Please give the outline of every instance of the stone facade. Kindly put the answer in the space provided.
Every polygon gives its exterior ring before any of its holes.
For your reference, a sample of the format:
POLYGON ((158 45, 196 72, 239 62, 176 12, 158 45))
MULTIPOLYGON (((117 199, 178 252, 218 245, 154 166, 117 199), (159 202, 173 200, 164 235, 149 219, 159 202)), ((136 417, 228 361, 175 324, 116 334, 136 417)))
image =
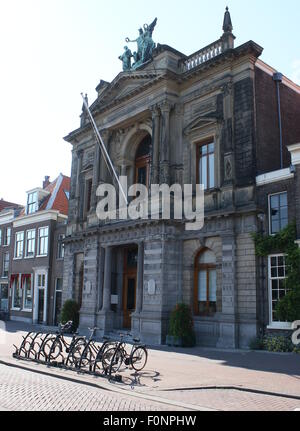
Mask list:
POLYGON ((256 192, 257 150, 262 143, 263 135, 259 128, 264 127, 263 122, 257 122, 256 77, 265 73, 259 58, 263 49, 251 41, 237 48, 233 46, 234 36, 228 28, 218 41, 189 57, 166 45, 157 45, 151 62, 133 72, 121 72, 110 84, 102 81, 97 88, 98 96, 90 108, 112 161, 118 173, 127 176, 129 185, 136 183, 136 154, 144 137, 151 136, 149 176, 151 184, 196 184, 199 179, 197 146, 210 140, 214 144, 213 186, 205 191, 205 225, 199 232, 186 231, 184 223, 176 220, 151 220, 100 222, 96 215, 97 202, 96 191, 100 184, 112 181, 86 114, 82 113, 81 126, 65 138, 73 147, 70 204, 65 250, 63 300, 73 298, 81 303, 80 329, 94 325, 99 326, 101 335, 126 327, 147 343, 165 344, 170 313, 177 303, 183 301, 195 308, 195 263, 200 253, 209 250, 215 256, 216 282, 215 312, 204 315, 195 313, 194 320, 198 344, 231 348, 248 346, 250 339, 256 336, 264 322, 260 307, 261 296, 257 274, 257 261, 251 234, 259 229, 257 196, 256 192), (135 301, 128 320, 126 306, 130 284, 134 278, 135 301), (126 257, 133 246, 135 251, 136 266, 134 273, 126 267, 126 257), (78 275, 78 255, 81 259, 82 277, 78 275))

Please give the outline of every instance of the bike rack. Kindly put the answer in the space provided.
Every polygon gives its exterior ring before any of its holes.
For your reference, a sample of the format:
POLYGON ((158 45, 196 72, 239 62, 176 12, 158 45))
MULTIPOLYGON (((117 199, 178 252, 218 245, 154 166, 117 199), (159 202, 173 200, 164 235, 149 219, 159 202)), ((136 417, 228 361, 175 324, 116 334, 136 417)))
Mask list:
MULTIPOLYGON (((12 356, 18 360, 23 360, 45 365, 49 367, 61 368, 74 371, 88 375, 105 378, 118 382, 122 382, 122 376, 116 373, 112 373, 112 365, 104 369, 102 363, 102 356, 105 351, 105 345, 110 346, 118 342, 104 338, 103 344, 94 342, 99 349, 97 354, 92 361, 88 359, 88 366, 83 365, 86 358, 82 356, 88 351, 85 347, 83 350, 80 359, 73 363, 70 360, 73 352, 66 348, 59 353, 58 357, 51 361, 51 352, 53 345, 51 346, 48 358, 44 350, 47 341, 49 341, 50 337, 58 336, 61 332, 56 334, 50 333, 45 334, 40 332, 28 332, 26 336, 25 335, 19 348, 14 344, 15 351, 12 356), (103 371, 96 370, 96 363, 100 363, 103 371), (103 351, 100 350, 104 347, 103 351)), ((76 342, 75 342, 73 347, 76 346, 76 342)))

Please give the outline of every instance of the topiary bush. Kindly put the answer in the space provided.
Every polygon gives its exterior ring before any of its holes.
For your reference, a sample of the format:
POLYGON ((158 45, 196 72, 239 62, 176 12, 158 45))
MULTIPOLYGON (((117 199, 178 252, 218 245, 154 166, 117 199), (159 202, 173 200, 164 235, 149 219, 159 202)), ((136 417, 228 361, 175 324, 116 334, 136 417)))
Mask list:
POLYGON ((72 300, 67 300, 64 304, 61 313, 61 324, 65 324, 69 321, 73 321, 73 326, 71 330, 76 331, 79 325, 79 306, 76 301, 72 300))
POLYGON ((194 347, 196 344, 196 338, 194 330, 193 319, 192 313, 190 307, 185 304, 177 304, 170 317, 169 330, 169 336, 182 340, 183 347, 194 347))

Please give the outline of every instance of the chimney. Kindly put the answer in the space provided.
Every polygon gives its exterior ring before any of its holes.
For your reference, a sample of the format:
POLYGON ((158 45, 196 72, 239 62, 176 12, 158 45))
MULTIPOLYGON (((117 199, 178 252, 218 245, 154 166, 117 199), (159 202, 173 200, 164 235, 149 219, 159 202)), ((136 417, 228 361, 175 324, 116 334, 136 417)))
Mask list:
POLYGON ((43 189, 45 189, 48 185, 49 187, 50 181, 50 176, 45 176, 45 180, 43 182, 43 189))

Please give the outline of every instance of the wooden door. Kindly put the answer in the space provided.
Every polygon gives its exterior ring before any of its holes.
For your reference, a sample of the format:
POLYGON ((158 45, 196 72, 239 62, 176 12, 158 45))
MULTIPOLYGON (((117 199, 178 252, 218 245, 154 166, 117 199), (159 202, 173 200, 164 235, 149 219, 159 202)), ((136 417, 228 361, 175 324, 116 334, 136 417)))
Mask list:
POLYGON ((123 301, 123 325, 124 329, 131 329, 131 314, 135 311, 136 307, 136 284, 137 276, 136 272, 134 272, 125 274, 124 278, 123 301))

